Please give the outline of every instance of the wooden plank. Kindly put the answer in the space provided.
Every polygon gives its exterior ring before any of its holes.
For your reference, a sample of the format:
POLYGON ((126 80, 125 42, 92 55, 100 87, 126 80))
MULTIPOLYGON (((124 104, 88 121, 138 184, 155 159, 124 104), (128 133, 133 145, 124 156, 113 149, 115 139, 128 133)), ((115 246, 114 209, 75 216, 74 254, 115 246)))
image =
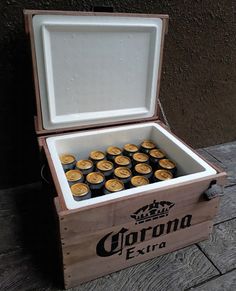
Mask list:
MULTIPOLYGON (((32 290, 43 290, 40 288, 45 288, 45 290, 52 285, 50 281, 45 277, 43 276, 38 267, 34 264, 32 257, 21 252, 17 251, 9 254, 0 255, 0 290, 15 290, 19 291, 32 290)), ((51 288, 48 290, 52 290, 51 288)))
MULTIPOLYGON (((123 197, 113 201, 108 201, 105 203, 70 211, 59 213, 61 225, 61 234, 63 238, 66 234, 65 233, 69 229, 77 234, 85 234, 119 225, 124 224, 130 221, 130 216, 139 209, 146 205, 153 203, 154 200, 158 202, 161 201, 169 201, 175 204, 171 212, 175 212, 176 210, 184 208, 191 205, 195 205, 203 200, 202 194, 209 186, 210 178, 206 178, 199 181, 184 183, 178 186, 169 186, 158 190, 143 192, 136 195, 128 197, 123 197)), ((221 177, 220 173, 217 177, 221 177)))
POLYGON ((161 291, 180 290, 184 290, 211 278, 219 274, 219 273, 196 246, 190 246, 178 251, 159 257, 112 274, 108 276, 86 283, 72 289, 74 291, 109 291, 113 290, 120 291, 135 291, 139 290, 146 291, 152 290, 161 291))
POLYGON ((236 270, 235 270, 233 271, 232 271, 223 275, 209 281, 195 288, 190 289, 192 290, 197 291, 231 291, 236 290, 236 270))
MULTIPOLYGON (((218 209, 218 198, 217 198, 207 202, 201 202, 196 205, 191 205, 187 207, 179 208, 175 211, 169 213, 169 215, 158 219, 139 224, 136 224, 134 219, 131 217, 129 222, 125 224, 117 225, 112 227, 97 231, 90 232, 85 235, 81 235, 80 232, 77 232, 78 227, 78 223, 74 223, 72 229, 68 224, 68 228, 64 230, 62 235, 63 249, 63 253, 70 253, 70 257, 67 254, 66 259, 80 260, 82 257, 95 256, 97 253, 91 253, 90 246, 97 242, 108 233, 112 232, 114 233, 118 232, 122 228, 129 229, 130 232, 139 232, 146 227, 145 235, 143 232, 143 240, 147 240, 151 239, 152 233, 152 228, 157 225, 161 225, 169 223, 172 221, 171 232, 174 228, 174 223, 175 219, 179 220, 178 226, 180 229, 181 222, 184 218, 188 219, 187 216, 191 217, 188 221, 193 225, 203 222, 203 221, 212 220, 216 213, 218 209), (83 250, 83 252, 78 252, 74 253, 74 250, 78 249, 78 243, 83 250)), ((160 236, 167 234, 164 230, 162 235, 160 232, 160 236)))
POLYGON ((236 218, 236 185, 234 186, 233 186, 225 188, 224 192, 224 196, 220 198, 220 204, 219 211, 217 215, 214 220, 215 225, 217 223, 218 223, 234 218, 236 218))
POLYGON ((216 145, 211 147, 205 148, 205 149, 208 153, 214 157, 222 164, 228 175, 228 181, 227 185, 232 185, 236 184, 236 142, 230 142, 232 143, 228 143, 220 145, 216 145))
MULTIPOLYGON (((84 259, 77 262, 73 261, 64 265, 64 278, 66 289, 71 287, 107 274, 136 264, 147 260, 154 257, 162 255, 166 253, 171 252, 186 246, 205 239, 207 238, 212 229, 212 223, 208 221, 185 229, 170 233, 160 238, 156 237, 147 241, 142 242, 136 246, 122 244, 115 249, 120 250, 119 255, 117 252, 106 256, 105 257, 100 255, 94 256, 89 259, 84 258, 84 259)), ((83 252, 83 248, 78 247, 77 252, 83 252)), ((95 251, 92 248, 91 251, 95 251)), ((105 247, 107 248, 106 242, 105 247)))
POLYGON ((236 142, 234 141, 235 142, 226 143, 205 148, 206 151, 215 157, 221 162, 226 165, 228 164, 226 163, 236 162, 236 142))
POLYGON ((205 254, 206 254, 222 273, 225 273, 235 268, 236 268, 236 219, 231 220, 215 226, 213 234, 210 236, 209 240, 198 244, 205 254))
POLYGON ((225 186, 229 186, 234 185, 236 184, 236 164, 235 162, 229 163, 224 163, 217 159, 217 156, 215 157, 211 154, 210 149, 208 153, 208 148, 204 149, 198 149, 197 152, 207 161, 221 168, 226 172, 227 172, 227 180, 225 186))
POLYGON ((22 230, 19 223, 20 216, 16 215, 2 215, 0 211, 0 222, 1 228, 0 249, 0 254, 8 252, 17 248, 21 247, 23 243, 23 239, 21 233, 22 230))
MULTIPOLYGON (((18 187, 5 189, 0 190, 0 211, 4 211, 5 214, 9 213, 10 214, 16 214, 17 211, 29 208, 31 206, 30 205, 26 203, 28 199, 30 199, 33 195, 35 200, 36 199, 40 192, 41 194, 42 187, 41 182, 36 182, 38 183, 35 183, 24 185, 18 187)), ((33 198, 31 198, 32 203, 33 202, 33 198)))

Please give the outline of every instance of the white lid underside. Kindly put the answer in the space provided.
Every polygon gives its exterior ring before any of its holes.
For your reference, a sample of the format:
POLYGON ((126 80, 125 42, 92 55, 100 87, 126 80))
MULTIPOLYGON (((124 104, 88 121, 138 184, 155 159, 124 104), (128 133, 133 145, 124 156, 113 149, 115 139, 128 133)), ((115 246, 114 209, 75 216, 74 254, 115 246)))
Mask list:
POLYGON ((98 124, 136 119, 143 119, 151 117, 155 114, 157 86, 161 45, 162 27, 162 20, 158 18, 95 16, 81 16, 37 15, 33 18, 33 24, 38 75, 42 111, 43 129, 56 129, 77 126, 98 124))

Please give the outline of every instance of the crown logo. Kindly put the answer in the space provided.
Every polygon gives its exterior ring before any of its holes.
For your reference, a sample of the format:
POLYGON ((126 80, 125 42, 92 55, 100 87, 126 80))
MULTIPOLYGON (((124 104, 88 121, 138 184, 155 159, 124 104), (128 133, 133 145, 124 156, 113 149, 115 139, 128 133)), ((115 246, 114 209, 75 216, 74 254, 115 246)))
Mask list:
POLYGON ((163 217, 168 216, 169 212, 169 211, 175 204, 171 202, 167 201, 163 201, 157 202, 156 201, 155 199, 151 204, 146 205, 139 209, 130 216, 136 220, 136 223, 134 224, 140 224, 149 221, 157 219, 163 217))

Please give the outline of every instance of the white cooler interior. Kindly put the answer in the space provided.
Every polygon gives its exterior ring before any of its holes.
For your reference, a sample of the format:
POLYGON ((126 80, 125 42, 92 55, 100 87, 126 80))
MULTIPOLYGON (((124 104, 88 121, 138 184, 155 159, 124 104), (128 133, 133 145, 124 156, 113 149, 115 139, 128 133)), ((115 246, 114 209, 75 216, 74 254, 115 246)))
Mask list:
POLYGON ((176 185, 180 183, 216 174, 216 171, 180 141, 157 123, 146 123, 144 124, 114 127, 107 129, 93 130, 47 138, 47 143, 54 166, 56 170, 61 189, 64 196, 65 202, 68 209, 74 209, 114 199, 125 196, 134 195, 145 190, 154 190, 169 185, 176 185), (139 144, 145 139, 149 139, 156 143, 158 148, 162 149, 170 159, 174 161, 177 165, 178 174, 176 178, 139 187, 125 190, 117 193, 102 196, 81 201, 75 201, 72 196, 65 174, 60 161, 59 156, 66 153, 73 154, 78 159, 84 159, 88 158, 90 151, 95 149, 105 151, 108 146, 113 145, 121 147, 127 143, 139 144))
POLYGON ((99 16, 35 15, 33 19, 33 27, 39 86, 42 115, 43 129, 58 129, 84 125, 99 124, 119 121, 150 118, 155 115, 157 91, 157 81, 159 77, 160 58, 163 29, 163 19, 151 17, 99 16))

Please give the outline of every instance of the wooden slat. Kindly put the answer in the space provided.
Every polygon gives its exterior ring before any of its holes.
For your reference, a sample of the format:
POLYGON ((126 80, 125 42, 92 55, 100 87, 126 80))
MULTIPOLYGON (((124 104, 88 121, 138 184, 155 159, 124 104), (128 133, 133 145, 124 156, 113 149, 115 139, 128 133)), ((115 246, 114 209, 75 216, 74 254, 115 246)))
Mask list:
POLYGON ((51 290, 52 284, 47 278, 42 276, 42 272, 36 267, 31 256, 30 255, 26 255, 19 251, 8 254, 0 255, 0 290, 11 290, 11 291, 15 290, 19 291, 32 290, 51 290))
POLYGON ((144 263, 133 266, 126 269, 84 284, 72 289, 74 291, 109 291, 113 290, 120 291, 135 291, 139 290, 146 291, 154 290, 156 291, 185 290, 218 275, 219 273, 209 261, 196 246, 191 246, 183 249, 148 261, 144 263))
POLYGON ((208 152, 215 157, 221 162, 226 165, 228 164, 226 163, 236 162, 236 143, 234 142, 229 142, 231 143, 226 143, 219 145, 215 145, 204 149, 208 152))
MULTIPOLYGON (((137 224, 136 226, 134 219, 130 218, 129 223, 118 225, 108 228, 101 230, 96 230, 89 232, 85 235, 80 235, 80 224, 75 222, 73 225, 68 225, 68 228, 62 230, 63 244, 63 249, 64 253, 70 252, 70 256, 66 256, 69 260, 71 255, 71 257, 75 260, 88 255, 86 251, 90 245, 94 245, 101 238, 110 232, 115 232, 119 231, 123 227, 129 229, 130 232, 133 231, 139 232, 142 229, 156 226, 158 224, 164 224, 177 218, 181 221, 181 219, 187 215, 192 215, 191 220, 191 226, 208 220, 212 220, 218 210, 218 198, 217 198, 207 202, 201 202, 196 205, 191 205, 183 208, 179 208, 175 211, 170 211, 170 214, 166 217, 161 218, 147 222, 143 224, 137 224), (83 252, 72 253, 74 249, 75 250, 78 248, 78 244, 83 248, 83 252)), ((151 239, 151 232, 147 231, 145 235, 146 240, 151 239)), ((90 252, 89 256, 94 256, 97 254, 90 252)))
MULTIPOLYGON (((227 181, 226 186, 236 185, 236 163, 233 157, 231 160, 230 156, 235 154, 233 154, 230 150, 228 153, 222 154, 221 153, 222 145, 218 146, 210 147, 209 148, 196 150, 201 155, 208 161, 223 169, 223 170, 227 172, 227 181), (218 148, 220 148, 219 152, 218 153, 218 148), (229 158, 226 157, 229 155, 229 158)), ((232 148, 234 148, 233 145, 232 148)))
MULTIPOLYGON (((124 256, 116 254, 116 255, 109 257, 101 257, 97 256, 88 260, 85 259, 76 263, 68 264, 64 266, 64 277, 66 289, 67 288, 74 286, 82 282, 85 282, 104 275, 133 265, 163 254, 174 251, 185 246, 189 245, 207 238, 212 229, 212 223, 208 221, 185 229, 174 232, 160 238, 155 238, 148 241, 143 242, 138 245, 138 249, 147 249, 149 245, 154 245, 159 244, 162 242, 166 242, 166 247, 162 248, 158 248, 143 255, 137 255, 134 251, 134 258, 126 260, 124 256)), ((78 249, 78 251, 83 251, 82 249, 78 249)))
MULTIPOLYGON (((120 225, 129 221, 130 221, 130 215, 143 206, 152 203, 154 200, 159 201, 170 201, 176 204, 171 211, 172 212, 178 209, 184 208, 184 207, 199 203, 203 199, 202 194, 209 186, 210 178, 206 178, 190 183, 184 183, 178 186, 173 186, 167 187, 157 190, 145 192, 133 196, 120 198, 113 201, 109 201, 96 205, 95 205, 74 211, 63 212, 59 213, 61 221, 61 233, 63 238, 65 235, 63 229, 75 229, 77 234, 84 234, 104 229, 109 228, 115 225, 120 225)), ((217 177, 221 175, 218 173, 217 177)))
POLYGON ((223 222, 230 219, 235 218, 236 218, 236 185, 234 186, 232 186, 225 188, 224 192, 224 196, 220 198, 220 205, 218 213, 215 219, 214 218, 214 223, 218 223, 223 222))
POLYGON ((210 237, 208 241, 200 243, 199 245, 202 250, 206 254, 222 273, 225 273, 235 268, 236 268, 236 219, 234 219, 229 221, 222 223, 214 227, 214 232, 210 237))
POLYGON ((216 278, 209 281, 204 284, 200 285, 199 287, 193 288, 190 290, 195 291, 231 291, 236 290, 236 270, 233 271, 216 278))

